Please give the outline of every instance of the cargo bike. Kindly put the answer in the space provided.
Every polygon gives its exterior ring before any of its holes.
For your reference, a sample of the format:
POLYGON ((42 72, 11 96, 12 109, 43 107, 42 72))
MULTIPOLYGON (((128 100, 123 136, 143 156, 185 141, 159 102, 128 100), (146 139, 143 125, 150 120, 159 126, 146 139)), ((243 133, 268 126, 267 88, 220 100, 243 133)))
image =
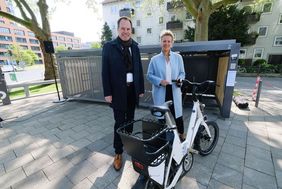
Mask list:
POLYGON ((173 189, 177 183, 192 167, 194 159, 193 153, 198 153, 204 156, 210 154, 216 146, 219 135, 219 130, 216 122, 211 121, 207 121, 207 116, 203 114, 204 106, 197 97, 203 93, 198 93, 198 88, 206 84, 210 85, 214 84, 214 81, 206 81, 201 83, 191 82, 188 80, 182 80, 183 85, 192 85, 192 94, 193 106, 185 140, 181 141, 176 128, 173 117, 168 107, 173 103, 170 101, 166 102, 161 106, 152 106, 150 109, 152 116, 160 118, 164 118, 166 122, 162 122, 157 119, 147 119, 145 118, 128 123, 117 130, 120 135, 126 151, 131 157, 134 170, 145 177, 146 179, 145 189, 173 189))

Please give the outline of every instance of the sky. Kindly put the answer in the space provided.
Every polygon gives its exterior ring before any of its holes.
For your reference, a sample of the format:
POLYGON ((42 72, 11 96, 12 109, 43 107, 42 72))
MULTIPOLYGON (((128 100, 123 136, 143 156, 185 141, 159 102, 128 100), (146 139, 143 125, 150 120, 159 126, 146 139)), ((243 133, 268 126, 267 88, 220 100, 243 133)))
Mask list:
POLYGON ((73 32, 76 37, 80 37, 83 43, 88 42, 99 41, 103 23, 102 20, 102 7, 100 3, 99 8, 99 13, 95 14, 93 9, 87 8, 86 4, 81 0, 70 0, 70 4, 64 3, 56 3, 55 7, 56 7, 50 18, 51 31, 64 31, 73 32))

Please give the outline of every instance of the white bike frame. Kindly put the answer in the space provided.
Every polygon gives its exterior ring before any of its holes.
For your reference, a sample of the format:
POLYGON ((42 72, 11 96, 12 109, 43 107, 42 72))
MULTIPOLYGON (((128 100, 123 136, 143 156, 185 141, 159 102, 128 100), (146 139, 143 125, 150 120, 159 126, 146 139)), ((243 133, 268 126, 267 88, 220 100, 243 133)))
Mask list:
MULTIPOLYGON (((148 169, 150 177, 161 185, 163 184, 163 179, 164 177, 164 189, 170 189, 174 187, 179 179, 183 171, 183 166, 180 164, 186 154, 190 152, 197 153, 197 151, 192 148, 193 143, 198 130, 201 125, 204 126, 209 136, 211 136, 208 126, 205 122, 204 117, 200 108, 200 103, 198 99, 197 101, 193 101, 193 106, 188 129, 185 141, 181 142, 177 131, 176 126, 173 122, 173 118, 168 110, 165 114, 165 117, 167 126, 172 130, 174 134, 174 138, 172 146, 172 151, 170 156, 168 165, 165 171, 161 171, 165 169, 164 162, 160 165, 156 167, 149 167, 148 169), (169 186, 168 181, 172 160, 173 160, 180 166, 169 186), (165 177, 162 176, 164 176, 165 173, 165 177)), ((165 102, 163 106, 168 107, 169 102, 165 102)))

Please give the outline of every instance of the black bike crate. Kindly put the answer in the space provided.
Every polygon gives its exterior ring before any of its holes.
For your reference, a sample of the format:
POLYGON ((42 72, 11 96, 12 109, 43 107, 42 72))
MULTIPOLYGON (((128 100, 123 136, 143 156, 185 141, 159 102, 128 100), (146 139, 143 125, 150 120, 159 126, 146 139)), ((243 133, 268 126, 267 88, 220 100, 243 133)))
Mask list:
POLYGON ((119 133, 125 149, 128 154, 132 157, 133 163, 134 168, 136 168, 134 162, 138 162, 142 164, 142 166, 155 166, 159 165, 163 161, 164 161, 167 156, 169 152, 168 147, 169 143, 166 139, 166 125, 160 123, 156 121, 141 119, 142 120, 137 120, 126 124, 122 127, 117 130, 118 134, 119 133))

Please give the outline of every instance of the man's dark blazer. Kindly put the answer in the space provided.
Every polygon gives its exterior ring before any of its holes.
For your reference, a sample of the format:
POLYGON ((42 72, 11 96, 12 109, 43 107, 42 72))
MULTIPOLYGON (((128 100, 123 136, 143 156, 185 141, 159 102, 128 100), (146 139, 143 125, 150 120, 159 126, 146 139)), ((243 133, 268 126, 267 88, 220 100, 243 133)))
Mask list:
MULTIPOLYGON (((126 65, 125 63, 121 44, 115 39, 109 42, 108 42, 103 46, 102 57, 102 80, 104 92, 104 96, 112 96, 112 102, 111 107, 118 110, 126 111, 127 103, 127 95, 126 72, 126 65)), ((136 97, 136 106, 139 102, 139 94, 144 93, 144 78, 141 60, 140 52, 138 47, 138 43, 132 40, 131 51, 133 67, 134 71, 133 76, 134 85, 136 97)))

